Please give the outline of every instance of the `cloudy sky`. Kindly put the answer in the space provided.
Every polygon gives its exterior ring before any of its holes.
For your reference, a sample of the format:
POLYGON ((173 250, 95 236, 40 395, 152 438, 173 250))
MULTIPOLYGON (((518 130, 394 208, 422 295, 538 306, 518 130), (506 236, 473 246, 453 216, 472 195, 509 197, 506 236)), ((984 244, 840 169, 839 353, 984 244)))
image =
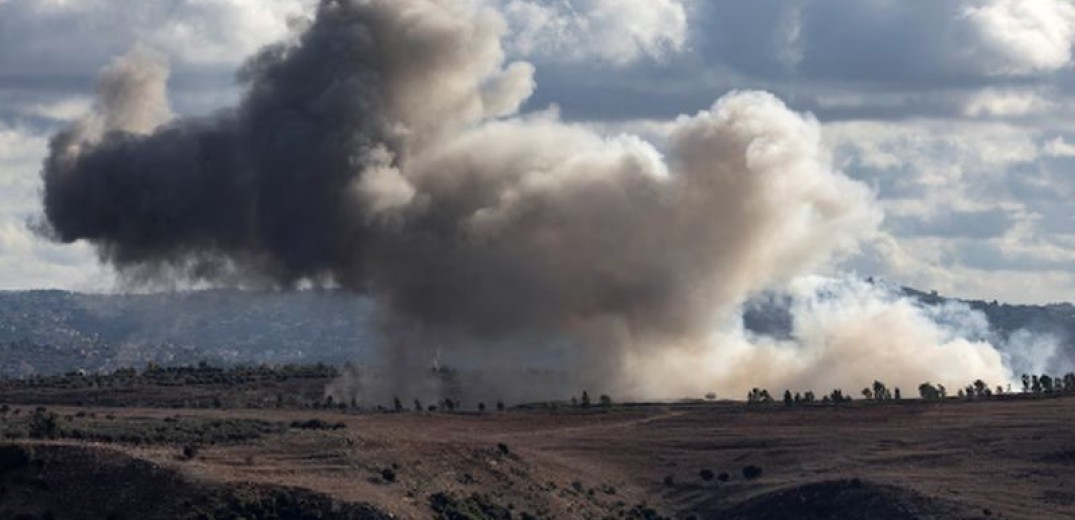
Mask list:
MULTIPOLYGON (((819 121, 836 166, 874 189, 886 215, 881 231, 835 269, 960 296, 1023 302, 1070 301, 1075 293, 1075 213, 1069 208, 1075 186, 1075 126, 1070 123, 1075 86, 1072 47, 1075 42, 1075 2, 1064 0, 619 0, 459 0, 495 5, 510 28, 503 43, 511 58, 528 61, 536 67, 537 90, 523 110, 538 111, 557 105, 562 118, 612 133, 635 132, 660 144, 675 116, 700 112, 730 90, 759 89, 775 93, 794 110, 812 113, 819 121)), ((38 173, 51 133, 91 111, 98 70, 138 45, 166 55, 171 65, 168 97, 178 115, 206 114, 235 102, 239 94, 232 78, 245 59, 265 44, 289 37, 304 26, 315 2, 307 0, 0 0, 0 289, 52 288, 109 290, 114 280, 87 244, 56 245, 30 231, 40 211, 38 173)))

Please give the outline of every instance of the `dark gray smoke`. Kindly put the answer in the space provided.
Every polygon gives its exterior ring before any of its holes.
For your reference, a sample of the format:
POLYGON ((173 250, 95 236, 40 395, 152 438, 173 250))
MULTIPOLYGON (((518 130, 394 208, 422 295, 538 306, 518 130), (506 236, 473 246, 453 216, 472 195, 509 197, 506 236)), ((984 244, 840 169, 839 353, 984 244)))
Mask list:
POLYGON ((552 113, 514 115, 534 88, 530 64, 505 64, 500 42, 505 26, 499 13, 464 0, 324 0, 308 30, 294 41, 268 48, 249 61, 239 74, 246 93, 237 107, 208 117, 167 120, 166 67, 144 50, 119 60, 102 74, 96 115, 55 137, 44 171, 46 216, 55 237, 64 241, 89 240, 118 271, 138 280, 177 278, 220 284, 257 280, 287 288, 302 284, 335 284, 376 298, 393 338, 386 342, 400 371, 427 370, 431 358, 461 353, 507 364, 537 343, 566 339, 583 352, 585 379, 598 377, 623 393, 659 395, 674 387, 693 355, 712 348, 711 333, 751 293, 784 282, 856 246, 881 220, 868 189, 833 170, 815 119, 791 112, 771 94, 738 91, 722 98, 711 109, 670 122, 665 152, 633 135, 603 136, 588 128, 563 123, 552 113))

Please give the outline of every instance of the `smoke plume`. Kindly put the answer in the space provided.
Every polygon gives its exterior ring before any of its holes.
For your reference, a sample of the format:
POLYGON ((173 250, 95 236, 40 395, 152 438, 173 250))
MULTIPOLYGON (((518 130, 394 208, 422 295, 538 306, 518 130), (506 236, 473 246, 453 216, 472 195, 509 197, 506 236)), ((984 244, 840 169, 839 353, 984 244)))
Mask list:
MULTIPOLYGON (((302 36, 259 52, 238 74, 245 93, 239 105, 207 117, 168 119, 165 65, 144 50, 120 59, 102 73, 95 115, 54 137, 43 173, 45 215, 57 240, 95 243, 101 258, 135 281, 179 278, 215 284, 338 285, 377 300, 385 333, 385 364, 395 369, 396 394, 428 386, 416 376, 436 358, 451 363, 476 357, 495 367, 526 359, 534 349, 568 353, 574 384, 649 397, 715 386, 738 390, 748 379, 776 371, 784 381, 804 381, 810 372, 824 367, 832 378, 879 377, 856 358, 867 349, 861 338, 922 326, 922 317, 896 309, 884 314, 863 301, 849 314, 826 308, 823 317, 799 324, 802 341, 825 349, 797 354, 792 347, 754 343, 734 332, 740 304, 760 290, 777 287, 851 252, 875 231, 882 217, 868 188, 834 170, 813 117, 793 112, 774 96, 760 92, 731 92, 706 110, 674 120, 669 140, 660 148, 634 135, 608 135, 560 121, 554 112, 517 114, 535 87, 531 64, 507 63, 501 45, 506 26, 497 11, 462 0, 324 0, 302 36)), ((927 330, 904 341, 888 336, 902 365, 944 363, 953 379, 979 371, 1000 375, 982 345, 963 343, 927 330)), ((867 357, 884 370, 889 358, 867 357)))

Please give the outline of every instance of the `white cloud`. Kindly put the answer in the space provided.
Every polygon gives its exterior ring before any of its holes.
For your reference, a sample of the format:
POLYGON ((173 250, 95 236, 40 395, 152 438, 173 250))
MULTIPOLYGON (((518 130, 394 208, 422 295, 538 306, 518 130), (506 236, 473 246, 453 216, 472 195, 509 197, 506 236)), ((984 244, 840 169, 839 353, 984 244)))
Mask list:
POLYGON ((966 102, 963 109, 964 114, 971 117, 1001 117, 1024 116, 1043 113, 1054 108, 1055 104, 1037 91, 993 89, 989 88, 972 95, 966 102))
POLYGON ((182 0, 146 2, 139 0, 8 0, 0 4, 0 33, 5 35, 5 41, 18 43, 0 48, 0 74, 34 74, 69 73, 73 70, 94 70, 137 43, 149 45, 166 54, 176 63, 186 66, 234 66, 264 45, 280 40, 289 34, 291 21, 310 14, 316 4, 315 0, 182 0))
POLYGON ((988 62, 988 72, 996 74, 1023 74, 1055 70, 1068 66, 1072 58, 1072 45, 1075 40, 1075 7, 1067 0, 990 0, 984 3, 979 2, 966 8, 964 14, 979 38, 980 47, 971 51, 988 62))
POLYGON ((26 222, 39 211, 40 181, 38 175, 39 166, 47 150, 47 137, 25 129, 7 126, 0 122, 0 289, 65 288, 88 290, 104 290, 111 286, 113 278, 98 266, 92 249, 87 243, 68 246, 53 244, 33 234, 26 222))
POLYGON ((1051 157, 1075 157, 1075 144, 1068 143, 1063 136, 1057 136, 1057 137, 1049 141, 1044 145, 1043 150, 1045 154, 1051 157))
POLYGON ((502 5, 503 12, 513 30, 509 39, 510 47, 519 54, 578 60, 594 58, 618 64, 625 64, 644 56, 659 58, 670 52, 682 50, 687 42, 688 24, 687 9, 681 0, 568 0, 557 2, 537 0, 503 0, 502 5))

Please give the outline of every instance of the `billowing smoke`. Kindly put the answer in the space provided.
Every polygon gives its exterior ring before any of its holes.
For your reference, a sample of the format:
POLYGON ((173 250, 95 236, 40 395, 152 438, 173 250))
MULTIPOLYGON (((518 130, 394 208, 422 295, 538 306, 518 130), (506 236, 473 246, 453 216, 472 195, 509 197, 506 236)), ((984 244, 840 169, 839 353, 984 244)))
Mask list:
MULTIPOLYGON (((572 384, 649 398, 716 386, 737 390, 749 380, 798 382, 882 377, 887 370, 955 379, 1002 375, 1002 366, 987 346, 951 338, 908 309, 878 310, 866 296, 833 309, 817 301, 813 321, 797 322, 799 346, 770 344, 736 332, 739 306, 751 295, 786 283, 850 252, 874 232, 881 219, 870 190, 833 169, 813 117, 792 112, 772 95, 756 92, 729 93, 707 110, 677 119, 662 149, 633 135, 603 135, 584 126, 561 123, 554 111, 516 115, 535 87, 529 63, 507 63, 500 44, 506 26, 498 12, 463 0, 324 0, 306 32, 292 41, 265 49, 244 66, 239 76, 246 93, 238 106, 207 117, 168 120, 164 64, 145 50, 120 59, 102 73, 96 115, 55 137, 43 172, 45 212, 53 235, 63 241, 89 240, 104 260, 135 281, 179 278, 216 284, 338 285, 376 299, 383 314, 385 365, 392 368, 389 394, 423 393, 429 385, 421 376, 434 361, 502 367, 566 356, 572 384), (871 351, 869 338, 889 346, 871 351)), ((512 386, 510 378, 488 377, 493 386, 512 386)))

